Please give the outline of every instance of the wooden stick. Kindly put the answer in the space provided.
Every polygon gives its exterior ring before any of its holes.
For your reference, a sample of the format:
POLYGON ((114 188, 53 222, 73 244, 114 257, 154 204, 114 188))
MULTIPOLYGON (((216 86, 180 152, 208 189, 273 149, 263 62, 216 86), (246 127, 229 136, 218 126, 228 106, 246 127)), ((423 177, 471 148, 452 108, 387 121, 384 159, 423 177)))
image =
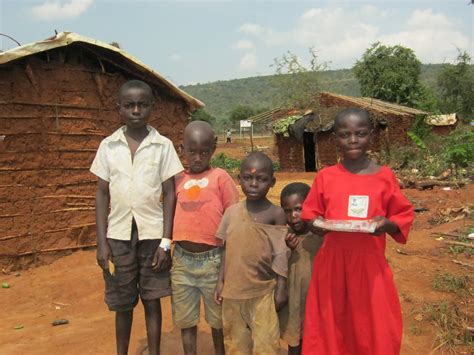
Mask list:
POLYGON ((101 131, 93 130, 95 131, 83 132, 71 132, 69 133, 53 131, 49 131, 43 132, 39 131, 35 131, 16 133, 10 133, 0 132, 0 134, 4 134, 10 136, 36 135, 50 135, 71 136, 99 136, 104 137, 107 135, 104 133, 99 132, 101 131))
POLYGON ((43 169, 39 168, 4 168, 0 167, 0 172, 6 172, 25 171, 40 171, 45 172, 43 171, 60 170, 89 170, 90 166, 86 167, 59 167, 43 169))
POLYGON ((91 243, 93 244, 89 244, 76 246, 69 247, 55 248, 46 249, 34 251, 25 252, 17 254, 0 254, 1 257, 14 257, 12 258, 18 257, 32 255, 43 253, 52 252, 71 250, 75 250, 85 248, 94 247, 98 245, 95 243, 91 243))
POLYGON ((9 239, 14 239, 27 236, 31 236, 31 233, 29 232, 25 233, 15 235, 11 235, 3 237, 0 238, 0 241, 11 240, 9 239))
POLYGON ((56 150, 27 150, 23 151, 11 150, 4 150, 3 152, 5 153, 18 155, 19 154, 30 154, 34 153, 35 154, 56 153, 79 153, 86 152, 90 153, 95 152, 98 150, 94 148, 83 148, 81 149, 68 149, 60 150, 62 149, 56 150))
POLYGON ((95 196, 91 196, 73 195, 45 195, 47 196, 37 197, 37 199, 38 199, 63 198, 74 198, 91 199, 95 199, 95 196))
POLYGON ((456 264, 457 264, 471 268, 474 268, 474 265, 472 265, 467 263, 461 262, 463 261, 455 260, 453 258, 452 262, 456 264))
POLYGON ((463 235, 459 234, 446 233, 440 232, 434 232, 430 234, 432 235, 436 235, 452 237, 459 238, 459 237, 463 237, 463 235))
POLYGON ((67 104, 51 103, 37 103, 33 102, 15 101, 0 101, 0 105, 23 105, 30 106, 51 107, 57 106, 59 107, 76 109, 87 110, 109 111, 114 111, 115 113, 116 109, 111 109, 104 107, 83 106, 67 104))
POLYGON ((38 185, 34 184, 31 185, 15 184, 0 185, 0 189, 2 187, 22 187, 35 188, 54 187, 75 186, 79 185, 96 184, 98 180, 87 180, 85 181, 81 181, 73 183, 69 183, 51 184, 38 185))
POLYGON ((82 211, 93 210, 96 208, 94 207, 78 207, 76 208, 68 208, 56 210, 50 211, 49 213, 67 212, 74 211, 82 211))
POLYGON ((70 230, 92 226, 95 226, 95 223, 88 223, 86 224, 70 226, 69 228, 63 228, 59 229, 49 230, 44 231, 44 234, 46 234, 58 232, 70 230))
POLYGON ((459 242, 453 241, 444 241, 446 240, 442 241, 446 244, 453 245, 461 246, 466 247, 474 248, 474 244, 468 243, 459 242))

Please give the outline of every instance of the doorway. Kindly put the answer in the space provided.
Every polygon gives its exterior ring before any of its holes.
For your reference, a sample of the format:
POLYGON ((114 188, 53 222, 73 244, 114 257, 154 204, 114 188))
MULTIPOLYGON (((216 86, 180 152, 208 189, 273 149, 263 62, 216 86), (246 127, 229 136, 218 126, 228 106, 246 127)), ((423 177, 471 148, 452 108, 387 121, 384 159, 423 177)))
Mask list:
POLYGON ((307 172, 315 172, 316 170, 316 158, 315 149, 314 136, 313 132, 307 132, 305 131, 303 135, 304 154, 305 170, 307 172))

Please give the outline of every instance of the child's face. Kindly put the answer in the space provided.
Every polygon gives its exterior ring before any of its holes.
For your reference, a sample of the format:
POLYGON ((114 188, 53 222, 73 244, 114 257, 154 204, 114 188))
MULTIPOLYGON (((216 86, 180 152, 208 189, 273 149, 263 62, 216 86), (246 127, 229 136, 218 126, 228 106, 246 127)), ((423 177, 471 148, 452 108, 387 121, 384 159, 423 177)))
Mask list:
POLYGON ((153 100, 148 91, 141 88, 130 88, 123 92, 118 103, 119 109, 119 113, 127 126, 133 128, 140 128, 147 125, 153 106, 153 100))
POLYGON ((214 138, 209 136, 201 135, 195 135, 192 137, 185 137, 183 144, 184 148, 184 152, 185 158, 188 164, 190 173, 195 174, 201 173, 209 168, 211 158, 215 150, 214 138))
POLYGON ((256 159, 248 162, 242 168, 238 177, 242 189, 248 200, 259 200, 265 198, 270 188, 274 186, 276 180, 275 179, 270 168, 260 161, 256 159))
POLYGON ((307 228, 307 223, 301 219, 301 215, 302 207, 304 202, 304 198, 298 194, 293 194, 288 196, 287 196, 281 200, 281 205, 286 215, 288 225, 292 228, 295 233, 304 232, 307 228))
POLYGON ((371 131, 370 126, 366 119, 357 115, 347 115, 342 119, 335 132, 336 142, 339 148, 341 149, 344 159, 357 160, 366 155, 366 152, 370 145, 371 135, 371 131))

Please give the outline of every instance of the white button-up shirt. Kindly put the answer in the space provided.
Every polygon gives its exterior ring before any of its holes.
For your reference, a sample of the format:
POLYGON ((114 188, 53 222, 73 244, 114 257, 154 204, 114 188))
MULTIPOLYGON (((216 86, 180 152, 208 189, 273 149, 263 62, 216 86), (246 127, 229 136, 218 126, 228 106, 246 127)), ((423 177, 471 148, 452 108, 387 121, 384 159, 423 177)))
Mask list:
POLYGON ((134 156, 132 164, 131 152, 124 134, 127 126, 123 126, 102 141, 90 169, 92 173, 104 180, 109 182, 110 200, 111 209, 108 217, 107 238, 122 240, 130 240, 131 236, 132 217, 136 220, 139 240, 152 239, 161 239, 163 235, 163 213, 162 204, 160 200, 162 192, 162 183, 182 171, 183 167, 171 141, 157 132, 153 127, 147 126, 149 133, 141 143, 134 156))

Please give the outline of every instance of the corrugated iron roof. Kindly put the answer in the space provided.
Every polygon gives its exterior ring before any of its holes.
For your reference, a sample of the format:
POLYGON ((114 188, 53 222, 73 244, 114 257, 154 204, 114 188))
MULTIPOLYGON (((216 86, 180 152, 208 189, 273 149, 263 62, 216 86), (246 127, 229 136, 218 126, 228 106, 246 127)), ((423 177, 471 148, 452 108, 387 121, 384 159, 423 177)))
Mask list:
POLYGON ((457 120, 458 120, 457 115, 456 113, 450 113, 452 114, 437 115, 433 115, 426 117, 425 122, 430 125, 435 126, 447 126, 456 124, 457 120))
POLYGON ((56 48, 67 46, 74 43, 80 43, 92 48, 95 47, 125 59, 136 71, 145 75, 151 84, 157 84, 167 89, 175 96, 185 101, 191 109, 195 109, 205 106, 202 102, 188 94, 176 86, 145 64, 121 49, 103 42, 93 39, 71 32, 61 32, 51 38, 41 41, 31 43, 0 53, 0 65, 8 63, 25 57, 56 48))

